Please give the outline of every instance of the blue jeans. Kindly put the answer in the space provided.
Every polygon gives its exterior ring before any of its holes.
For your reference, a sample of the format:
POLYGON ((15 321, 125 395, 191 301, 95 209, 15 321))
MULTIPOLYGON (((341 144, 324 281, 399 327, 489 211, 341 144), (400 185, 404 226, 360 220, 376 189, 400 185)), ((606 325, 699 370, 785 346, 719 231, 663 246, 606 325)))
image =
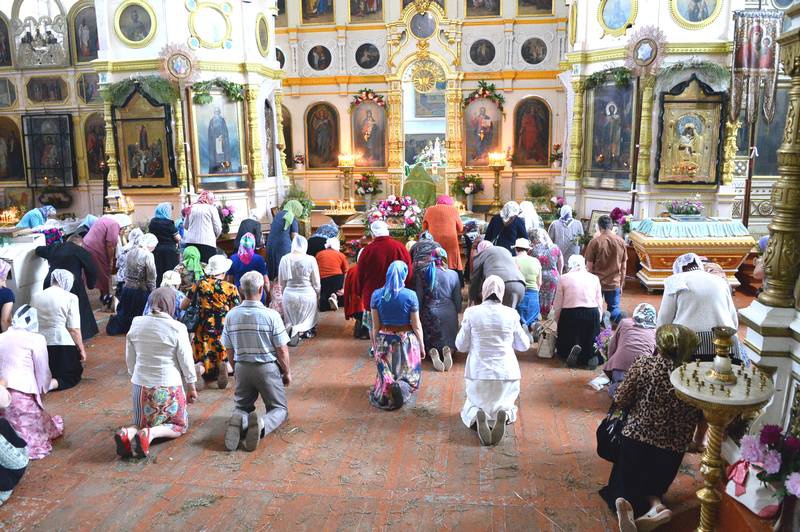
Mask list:
POLYGON ((518 303, 517 310, 520 316, 521 322, 525 327, 528 327, 539 319, 540 311, 539 294, 538 290, 526 289, 523 299, 518 303))
POLYGON ((610 314, 611 322, 617 322, 621 317, 622 312, 620 308, 620 304, 621 290, 618 288, 611 290, 602 290, 602 294, 607 305, 607 309, 610 314))

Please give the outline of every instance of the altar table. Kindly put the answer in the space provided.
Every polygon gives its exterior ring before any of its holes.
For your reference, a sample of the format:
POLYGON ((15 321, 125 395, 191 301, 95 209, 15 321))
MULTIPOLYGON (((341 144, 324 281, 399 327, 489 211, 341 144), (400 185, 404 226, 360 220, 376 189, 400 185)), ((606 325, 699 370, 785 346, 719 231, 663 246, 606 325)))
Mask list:
POLYGON ((721 266, 725 272, 729 283, 733 287, 737 287, 741 284, 735 276, 740 266, 755 244, 755 240, 744 225, 737 220, 708 218, 696 221, 679 221, 669 218, 650 218, 634 223, 629 238, 640 260, 642 268, 637 274, 638 279, 649 292, 658 289, 663 289, 665 279, 672 274, 672 265, 676 258, 685 253, 693 252, 721 266))

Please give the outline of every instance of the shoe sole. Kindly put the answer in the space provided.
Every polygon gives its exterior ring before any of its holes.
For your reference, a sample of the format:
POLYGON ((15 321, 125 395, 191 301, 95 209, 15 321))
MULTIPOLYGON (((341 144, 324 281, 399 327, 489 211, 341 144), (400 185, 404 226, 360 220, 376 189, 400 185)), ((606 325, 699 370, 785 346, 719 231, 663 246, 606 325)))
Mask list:
POLYGON ((580 346, 573 346, 568 355, 566 362, 567 367, 573 368, 577 366, 577 361, 580 354, 581 350, 580 346))
POLYGON ((132 455, 132 453, 125 444, 119 434, 115 434, 114 438, 116 445, 116 451, 117 455, 123 458, 130 458, 132 455))
POLYGON ((436 348, 431 348, 428 353, 430 357, 435 370, 441 372, 445 371, 445 365, 442 361, 436 348))
POLYGON ((149 445, 148 447, 148 451, 145 451, 142 446, 141 432, 137 432, 132 443, 133 455, 136 458, 146 458, 149 453, 149 445))
POLYGON ((218 373, 217 382, 219 389, 225 389, 228 384, 228 379, 227 368, 225 363, 220 363, 222 364, 218 364, 218 373))
POLYGON ((248 415, 248 428, 245 437, 245 451, 252 452, 257 449, 260 439, 261 428, 259 422, 259 416, 255 410, 248 415))
POLYGON ((334 300, 336 299, 331 298, 328 302, 333 311, 338 311, 338 301, 334 300))
POLYGON ((499 444, 503 437, 505 432, 506 424, 508 417, 507 413, 501 410, 497 415, 497 419, 493 428, 491 432, 491 444, 495 445, 499 444))
POLYGON ((390 387, 390 392, 393 404, 397 409, 403 406, 404 401, 401 388, 398 383, 393 383, 390 387))
POLYGON ((449 371, 452 368, 453 364, 452 351, 449 346, 443 347, 444 363, 445 371, 449 371))
POLYGON ((481 445, 486 446, 491 445, 492 433, 488 425, 486 415, 483 410, 479 410, 476 416, 477 431, 481 445))
POLYGON ((234 417, 232 416, 228 423, 227 429, 226 430, 224 443, 227 451, 233 451, 237 450, 241 439, 241 424, 242 418, 238 414, 234 417))

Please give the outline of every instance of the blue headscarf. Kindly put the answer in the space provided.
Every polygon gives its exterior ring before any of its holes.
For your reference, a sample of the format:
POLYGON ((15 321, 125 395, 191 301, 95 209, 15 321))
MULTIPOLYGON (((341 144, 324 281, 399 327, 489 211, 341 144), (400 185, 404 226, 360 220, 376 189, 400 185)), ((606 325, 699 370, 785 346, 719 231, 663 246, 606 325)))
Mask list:
POLYGON ((769 235, 768 235, 761 237, 758 242, 758 247, 761 253, 765 253, 766 251, 769 239, 769 235))
POLYGON ((405 280, 408 274, 408 266, 404 261, 396 260, 391 263, 387 271, 386 280, 383 290, 382 298, 385 303, 395 298, 404 287, 405 280))
POLYGON ((429 292, 433 290, 436 284, 436 270, 446 264, 447 260, 447 252, 442 248, 438 246, 431 254, 431 260, 426 270, 427 284, 427 291, 429 292))
POLYGON ((324 237, 326 240, 332 238, 336 238, 339 233, 339 227, 335 223, 323 224, 325 225, 320 226, 314 234, 313 237, 324 237))
POLYGON ((39 210, 46 221, 50 216, 54 216, 56 213, 56 208, 51 205, 43 205, 43 206, 39 208, 39 210))
POLYGON ((87 215, 83 220, 80 225, 81 225, 89 229, 92 227, 97 220, 97 217, 93 215, 89 214, 87 214, 87 215))
POLYGON ((157 205, 155 209, 154 214, 155 218, 162 218, 171 220, 173 208, 171 203, 167 202, 162 202, 157 205))

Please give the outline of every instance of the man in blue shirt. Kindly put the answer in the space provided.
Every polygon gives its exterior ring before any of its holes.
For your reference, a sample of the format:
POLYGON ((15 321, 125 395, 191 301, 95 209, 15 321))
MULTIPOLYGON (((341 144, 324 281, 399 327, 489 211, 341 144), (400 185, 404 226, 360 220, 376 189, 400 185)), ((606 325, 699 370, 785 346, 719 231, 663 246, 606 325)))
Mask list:
POLYGON ((289 337, 279 314, 260 303, 264 287, 264 279, 262 274, 252 270, 241 277, 240 291, 244 299, 241 305, 231 310, 227 315, 221 342, 226 348, 229 360, 234 361, 236 386, 234 395, 235 409, 229 421, 225 436, 225 448, 229 451, 236 450, 243 439, 246 451, 255 451, 260 439, 273 431, 285 421, 288 415, 285 387, 291 384, 290 362, 288 348, 289 337), (255 403, 259 396, 265 401, 266 413, 260 417, 256 410, 255 403))

